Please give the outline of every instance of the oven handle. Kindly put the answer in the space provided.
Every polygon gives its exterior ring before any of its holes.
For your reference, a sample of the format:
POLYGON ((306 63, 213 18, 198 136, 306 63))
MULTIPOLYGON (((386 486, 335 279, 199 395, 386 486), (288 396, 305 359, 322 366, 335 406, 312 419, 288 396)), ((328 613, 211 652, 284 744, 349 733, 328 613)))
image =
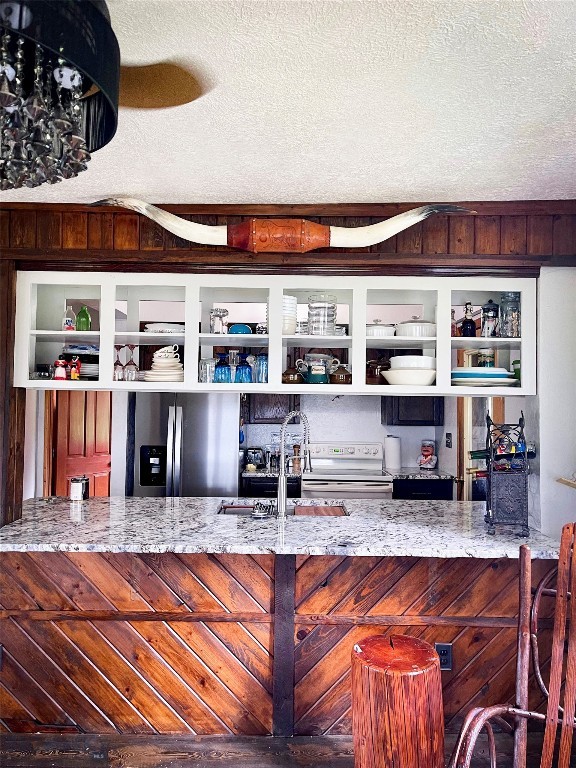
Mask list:
POLYGON ((302 491, 307 490, 328 490, 341 491, 348 490, 352 491, 373 490, 378 490, 391 493, 393 489, 393 482, 367 481, 339 481, 333 480, 329 481, 317 480, 302 480, 301 487, 302 491))

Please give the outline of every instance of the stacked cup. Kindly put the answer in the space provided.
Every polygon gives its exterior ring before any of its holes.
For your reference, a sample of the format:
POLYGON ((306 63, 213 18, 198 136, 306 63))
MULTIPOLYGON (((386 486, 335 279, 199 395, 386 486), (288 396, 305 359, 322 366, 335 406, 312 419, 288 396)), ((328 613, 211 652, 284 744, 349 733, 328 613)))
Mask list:
POLYGON ((157 350, 153 355, 153 360, 151 370, 144 372, 144 381, 152 381, 156 382, 171 381, 183 381, 184 377, 183 366, 177 353, 178 349, 178 345, 172 345, 157 350))
POLYGON ((335 335, 335 326, 337 309, 336 302, 336 296, 325 293, 320 293, 309 296, 308 301, 308 333, 311 335, 335 335))
POLYGON ((282 320, 283 318, 282 331, 283 335, 290 335, 295 334, 297 323, 297 297, 287 295, 283 295, 283 311, 282 320))

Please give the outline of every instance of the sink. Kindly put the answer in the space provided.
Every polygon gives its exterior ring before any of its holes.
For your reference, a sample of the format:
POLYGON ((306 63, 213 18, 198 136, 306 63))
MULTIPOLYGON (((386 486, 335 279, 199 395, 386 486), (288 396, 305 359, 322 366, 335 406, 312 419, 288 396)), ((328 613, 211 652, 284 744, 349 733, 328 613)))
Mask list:
MULTIPOLYGON (((246 500, 221 501, 216 514, 228 514, 253 517, 258 519, 272 516, 276 516, 276 501, 272 499, 263 499, 258 501, 246 500)), ((311 506, 298 503, 287 505, 286 516, 345 516, 350 515, 343 503, 337 502, 311 506)))

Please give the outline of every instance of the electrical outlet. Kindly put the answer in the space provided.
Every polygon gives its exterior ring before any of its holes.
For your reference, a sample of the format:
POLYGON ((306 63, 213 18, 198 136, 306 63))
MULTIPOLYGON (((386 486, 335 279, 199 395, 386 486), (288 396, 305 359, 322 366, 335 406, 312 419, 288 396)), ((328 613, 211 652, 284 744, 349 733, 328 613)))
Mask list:
POLYGON ((440 661, 440 669, 446 671, 451 671, 453 667, 453 662, 452 643, 435 643, 435 649, 438 654, 440 661))
POLYGON ((447 448, 452 448, 452 433, 446 433, 445 442, 447 448))

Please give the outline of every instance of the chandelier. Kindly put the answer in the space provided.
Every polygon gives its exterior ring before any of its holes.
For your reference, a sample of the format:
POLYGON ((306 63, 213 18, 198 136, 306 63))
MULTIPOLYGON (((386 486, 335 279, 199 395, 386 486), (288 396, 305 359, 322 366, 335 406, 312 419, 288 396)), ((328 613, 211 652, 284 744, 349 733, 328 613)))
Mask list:
POLYGON ((118 45, 104 0, 0 0, 0 190, 52 184, 74 177, 86 169, 92 153, 104 146, 113 138, 117 125, 118 93, 120 58, 118 45))

